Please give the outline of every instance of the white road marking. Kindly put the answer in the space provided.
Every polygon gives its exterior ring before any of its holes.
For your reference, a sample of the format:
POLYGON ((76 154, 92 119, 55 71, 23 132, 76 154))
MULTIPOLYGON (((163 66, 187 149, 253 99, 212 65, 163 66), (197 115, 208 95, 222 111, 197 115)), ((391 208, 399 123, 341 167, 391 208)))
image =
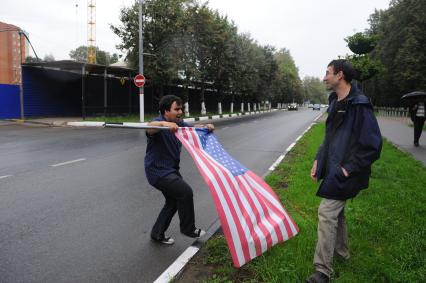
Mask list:
POLYGON ((87 159, 85 158, 82 158, 78 159, 65 162, 54 164, 49 166, 53 167, 57 167, 70 164, 82 161, 84 161, 87 159))
POLYGON ((12 175, 3 175, 5 176, 0 176, 0 179, 3 179, 14 176, 12 175))
POLYGON ((278 166, 284 158, 285 156, 285 154, 282 155, 273 163, 269 169, 269 171, 274 171, 277 165, 278 166))

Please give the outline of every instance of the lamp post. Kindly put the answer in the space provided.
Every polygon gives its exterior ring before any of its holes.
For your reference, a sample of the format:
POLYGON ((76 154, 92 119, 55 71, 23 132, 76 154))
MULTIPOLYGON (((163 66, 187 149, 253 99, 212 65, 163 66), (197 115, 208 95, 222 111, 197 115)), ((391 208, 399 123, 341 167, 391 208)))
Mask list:
POLYGON ((19 36, 19 40, 20 56, 20 85, 20 106, 21 120, 24 120, 25 115, 24 114, 24 108, 23 85, 23 76, 22 63, 23 59, 22 52, 22 32, 20 29, 18 32, 19 36))
MULTIPOLYGON (((143 66, 143 0, 140 0, 139 3, 139 55, 139 74, 143 74, 144 71, 143 66)), ((140 110, 140 122, 144 122, 144 86, 140 86, 139 89, 140 110)))

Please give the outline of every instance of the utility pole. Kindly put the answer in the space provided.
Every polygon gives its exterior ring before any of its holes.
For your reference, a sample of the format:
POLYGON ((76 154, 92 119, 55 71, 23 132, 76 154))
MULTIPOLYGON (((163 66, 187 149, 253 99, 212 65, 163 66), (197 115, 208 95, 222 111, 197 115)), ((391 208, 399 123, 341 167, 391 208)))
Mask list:
MULTIPOLYGON (((140 3, 139 10, 139 74, 143 75, 144 71, 143 64, 143 10, 143 0, 140 0, 139 3, 140 3)), ((140 86, 142 87, 139 87, 140 110, 140 122, 144 122, 144 86, 140 86)))
POLYGON ((24 112, 24 106, 23 87, 23 73, 22 66, 23 60, 22 47, 23 49, 22 42, 22 35, 23 31, 19 30, 18 32, 19 36, 19 40, 20 58, 20 82, 19 87, 20 85, 20 110, 21 114, 20 116, 21 120, 24 120, 25 117, 24 112))

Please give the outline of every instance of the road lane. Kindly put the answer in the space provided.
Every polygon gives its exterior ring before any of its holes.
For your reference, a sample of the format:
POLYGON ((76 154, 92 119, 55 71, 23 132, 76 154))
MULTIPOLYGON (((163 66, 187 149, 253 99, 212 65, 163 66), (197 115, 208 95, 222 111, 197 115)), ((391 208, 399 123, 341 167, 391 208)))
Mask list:
MULTIPOLYGON (((24 135, 29 139, 23 143, 27 148, 13 148, 18 157, 10 166, 2 162, 0 167, 6 171, 10 168, 16 173, 14 177, 0 180, 0 282, 103 282, 108 281, 139 282, 153 282, 193 241, 179 233, 177 216, 173 221, 169 230, 177 242, 172 247, 159 246, 149 240, 150 229, 164 201, 160 193, 148 185, 144 175, 143 160, 146 142, 143 131, 128 129, 75 129, 59 128, 53 132, 43 128, 36 131, 13 131, 15 136, 24 135), (85 156, 86 161, 53 168, 48 166, 56 162, 78 159, 85 156), (32 167, 24 162, 31 158, 32 167), (38 149, 34 153, 29 149, 38 149)), ((216 133, 227 151, 257 174, 263 175, 274 161, 296 139, 319 113, 301 110, 293 112, 280 112, 254 117, 216 122, 216 133)), ((216 220, 217 216, 209 193, 188 153, 183 150, 181 164, 183 176, 193 188, 195 204, 197 225, 206 228, 216 220)), ((0 157, 7 155, 1 147, 0 157)), ((10 143, 7 148, 13 147, 10 143)))

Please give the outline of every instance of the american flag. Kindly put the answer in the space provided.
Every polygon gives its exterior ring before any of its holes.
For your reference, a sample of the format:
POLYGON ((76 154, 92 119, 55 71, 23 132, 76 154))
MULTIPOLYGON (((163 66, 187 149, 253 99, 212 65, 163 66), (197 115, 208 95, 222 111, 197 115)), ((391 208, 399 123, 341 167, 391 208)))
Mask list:
POLYGON ((299 229, 282 205, 273 191, 263 180, 230 156, 223 148, 213 133, 209 133, 207 129, 201 129, 189 127, 181 127, 175 134, 189 152, 210 189, 221 223, 222 227, 235 267, 240 267, 254 258, 260 255, 275 244, 289 239, 297 234, 299 229))

